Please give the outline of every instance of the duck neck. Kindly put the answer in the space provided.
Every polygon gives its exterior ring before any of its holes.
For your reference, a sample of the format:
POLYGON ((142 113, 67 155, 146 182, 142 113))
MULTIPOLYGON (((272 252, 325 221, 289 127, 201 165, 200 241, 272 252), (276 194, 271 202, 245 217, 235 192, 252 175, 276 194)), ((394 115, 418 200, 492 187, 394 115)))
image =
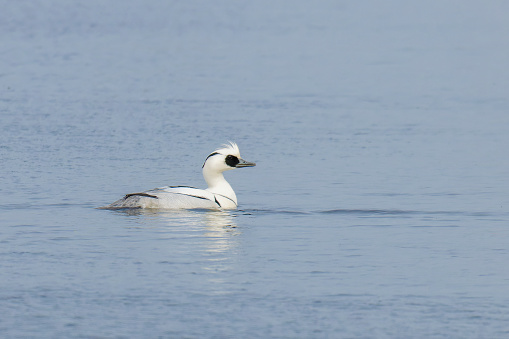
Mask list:
POLYGON ((230 185, 225 179, 223 173, 210 173, 204 169, 203 174, 204 178, 208 185, 207 190, 213 193, 219 194, 227 197, 232 200, 237 204, 237 200, 236 195, 234 191, 230 185))

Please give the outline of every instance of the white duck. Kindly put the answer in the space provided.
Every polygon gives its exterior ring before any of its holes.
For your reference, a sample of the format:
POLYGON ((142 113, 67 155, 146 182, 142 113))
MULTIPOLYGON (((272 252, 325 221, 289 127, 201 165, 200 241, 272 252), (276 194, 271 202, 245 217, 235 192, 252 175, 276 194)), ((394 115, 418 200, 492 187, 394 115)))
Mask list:
POLYGON ((245 161, 241 158, 238 146, 233 141, 210 154, 206 159, 202 167, 203 176, 209 187, 205 190, 187 186, 168 186, 137 193, 128 194, 121 199, 107 206, 101 208, 106 209, 145 208, 173 209, 213 208, 232 209, 237 208, 237 198, 235 193, 230 185, 225 179, 223 175, 224 171, 245 167, 251 167, 257 164, 245 161))

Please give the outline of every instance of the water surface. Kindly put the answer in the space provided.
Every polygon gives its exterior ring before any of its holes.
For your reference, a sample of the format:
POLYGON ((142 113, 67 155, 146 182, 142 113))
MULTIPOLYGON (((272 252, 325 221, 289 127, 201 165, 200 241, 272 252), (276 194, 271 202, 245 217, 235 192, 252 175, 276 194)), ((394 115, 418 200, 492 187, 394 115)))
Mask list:
POLYGON ((432 2, 411 5, 401 0, 388 4, 325 1, 311 6, 305 2, 194 2, 90 1, 69 3, 57 0, 44 3, 14 2, 4 5, 0 17, 0 160, 0 336, 11 337, 348 338, 504 338, 509 334, 508 191, 509 104, 507 98, 509 53, 505 2, 432 2), (110 211, 95 209, 130 193, 167 185, 206 186, 200 174, 204 158, 228 139, 238 142, 243 157, 258 166, 225 173, 240 199, 238 211, 110 211))

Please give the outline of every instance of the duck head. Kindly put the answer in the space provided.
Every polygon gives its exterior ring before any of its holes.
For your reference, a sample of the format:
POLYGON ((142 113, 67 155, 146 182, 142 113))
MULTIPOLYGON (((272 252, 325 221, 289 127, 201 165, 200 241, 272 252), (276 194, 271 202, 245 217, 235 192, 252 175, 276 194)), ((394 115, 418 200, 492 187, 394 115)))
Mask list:
POLYGON ((247 161, 241 158, 239 149, 236 143, 232 142, 226 143, 223 147, 216 150, 207 157, 202 167, 203 176, 208 185, 208 191, 226 196, 236 203, 237 203, 236 195, 228 182, 224 179, 223 172, 237 168, 248 167, 252 167, 256 165, 255 163, 247 161))
POLYGON ((205 172, 212 174, 213 172, 220 173, 237 168, 248 167, 252 167, 257 165, 253 162, 249 162, 241 158, 239 149, 236 143, 232 142, 228 142, 230 143, 223 145, 223 148, 218 149, 209 155, 206 159, 202 167, 205 175, 205 172))

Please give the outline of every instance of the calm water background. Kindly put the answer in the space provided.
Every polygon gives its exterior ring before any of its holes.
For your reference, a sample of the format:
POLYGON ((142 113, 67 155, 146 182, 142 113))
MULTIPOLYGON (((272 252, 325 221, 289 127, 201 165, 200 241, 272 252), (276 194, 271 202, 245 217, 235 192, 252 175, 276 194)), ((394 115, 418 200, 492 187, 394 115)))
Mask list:
POLYGON ((507 149, 509 145, 509 3, 505 1, 430 1, 422 2, 276 1, 52 1, 0 1, 0 322, 0 337, 271 338, 505 338, 509 336, 509 197, 507 149), (204 186, 200 167, 208 154, 229 139, 237 142, 245 159, 258 162, 258 167, 226 173, 241 202, 239 211, 119 212, 94 209, 128 193, 173 184, 204 186))

